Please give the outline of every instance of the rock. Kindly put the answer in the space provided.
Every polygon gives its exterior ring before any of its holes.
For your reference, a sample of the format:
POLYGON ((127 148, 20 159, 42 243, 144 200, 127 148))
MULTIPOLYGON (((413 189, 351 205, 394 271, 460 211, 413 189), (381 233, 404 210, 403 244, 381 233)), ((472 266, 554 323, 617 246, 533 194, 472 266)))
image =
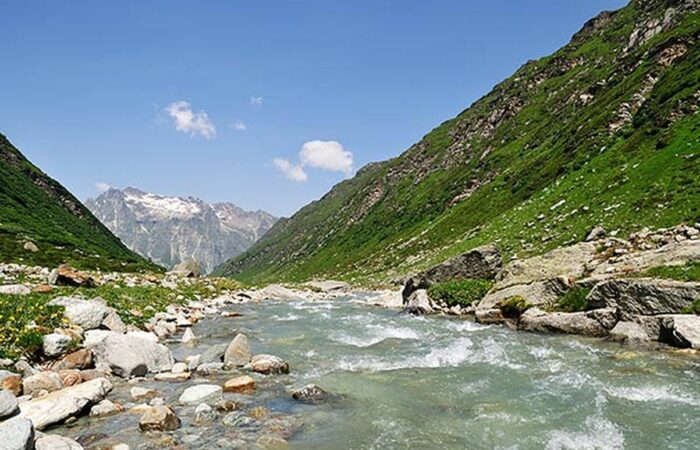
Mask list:
POLYGON ((252 357, 251 362, 251 367, 254 372, 265 374, 274 374, 289 373, 289 364, 277 356, 266 354, 260 354, 252 357))
POLYGON ((520 284, 509 286, 499 290, 493 289, 487 293, 477 306, 477 310, 482 310, 497 309, 498 304, 507 299, 513 297, 521 297, 527 300, 530 305, 537 306, 550 306, 555 304, 559 298, 571 288, 571 283, 566 277, 559 277, 550 280, 540 281, 536 281, 529 284, 520 284))
POLYGON ((72 439, 56 435, 44 435, 44 436, 36 440, 36 450, 83 450, 84 447, 74 440, 72 439))
POLYGON ((270 434, 261 436, 255 442, 256 446, 266 450, 281 450, 289 448, 289 444, 284 438, 274 435, 270 434))
POLYGON ((80 371, 76 370, 62 370, 57 372, 59 376, 64 387, 73 386, 79 384, 83 381, 80 371))
POLYGON ((305 284, 315 290, 326 293, 333 292, 337 292, 348 291, 349 287, 348 283, 337 281, 329 280, 324 281, 312 281, 305 284))
POLYGON ((596 241, 596 240, 604 238, 606 236, 606 232, 604 228, 601 226, 595 226, 595 227, 591 229, 591 230, 585 239, 586 242, 596 241))
POLYGON ((82 272, 78 271, 67 265, 62 264, 49 275, 49 283, 53 285, 63 285, 79 287, 95 287, 96 284, 93 278, 82 272))
POLYGON ((0 294, 9 295, 27 295, 31 293, 31 289, 23 285, 17 284, 13 285, 0 285, 0 294))
POLYGON ((190 278, 195 277, 199 277, 202 272, 201 266, 196 260, 190 259, 180 263, 176 265, 170 273, 178 276, 190 278))
POLYGON ((292 392, 292 396, 295 400, 310 403, 314 403, 321 402, 326 400, 330 397, 328 393, 320 387, 314 384, 310 384, 303 387, 292 392))
POLYGON ((181 422, 173 410, 168 405, 157 405, 152 407, 144 413, 139 422, 139 427, 141 431, 172 431, 180 428, 181 422))
POLYGON ((15 417, 0 423, 0 449, 5 450, 34 450, 34 428, 31 421, 21 417, 15 417))
POLYGON ((124 411, 124 408, 120 405, 114 403, 106 399, 93 406, 90 410, 90 417, 101 417, 116 414, 124 411))
POLYGON ((51 357, 55 357, 66 353, 70 346, 72 342, 71 338, 65 335, 53 333, 43 336, 43 351, 44 355, 51 357))
POLYGON ((197 354, 199 355, 195 355, 187 356, 185 360, 188 366, 188 371, 193 372, 191 371, 195 371, 200 364, 201 362, 201 355, 197 354))
POLYGON ((662 342, 676 347, 685 348, 700 349, 700 316, 688 314, 683 314, 679 315, 668 315, 660 318, 660 327, 661 327, 659 339, 662 342))
POLYGON ((34 253, 38 252, 39 250, 38 246, 34 243, 30 241, 28 241, 23 245, 23 249, 31 252, 34 253))
POLYGON ((214 372, 222 371, 224 368, 224 363, 205 363, 197 366, 196 371, 199 374, 204 375, 208 375, 214 372))
POLYGON ((493 279, 501 269, 502 259, 499 250, 494 246, 488 245, 473 249, 409 278, 406 282, 402 293, 405 304, 415 291, 427 288, 434 284, 456 279, 493 279))
POLYGON ((257 293, 257 298, 263 300, 267 299, 272 300, 290 300, 303 299, 303 296, 299 293, 279 285, 273 285, 269 285, 264 288, 257 293))
POLYGON ((149 372, 156 373, 170 370, 174 363, 173 355, 166 346, 133 336, 117 334, 109 335, 93 348, 96 363, 108 366, 113 373, 124 378, 129 378, 135 376, 143 376, 149 372))
POLYGON ((224 355, 224 361, 225 367, 242 367, 250 362, 251 354, 251 350, 247 338, 243 333, 238 333, 228 346, 224 355))
POLYGON ((86 349, 81 349, 66 355, 63 359, 52 365, 52 370, 56 371, 77 369, 79 370, 93 368, 93 357, 91 349, 84 348, 86 349))
POLYGON ((202 384, 194 386, 188 387, 181 395, 178 401, 180 404, 187 405, 198 404, 207 400, 215 401, 220 399, 223 391, 222 387, 220 386, 208 384, 202 384))
POLYGON ((613 262, 609 261, 596 266, 591 274, 594 277, 608 277, 619 275, 623 276, 631 272, 640 272, 653 267, 665 266, 682 265, 700 260, 700 240, 685 240, 685 241, 669 243, 659 248, 655 248, 650 250, 632 253, 618 258, 613 262))
POLYGON ((157 396, 157 392, 155 390, 136 386, 131 388, 130 393, 133 399, 137 400, 149 398, 153 398, 157 396))
POLYGON ((42 391, 51 392, 59 390, 63 388, 62 380, 57 373, 48 371, 42 371, 28 377, 23 380, 23 391, 25 395, 30 395, 34 396, 42 391))
POLYGON ((216 413, 213 408, 205 403, 200 403, 195 410, 193 422, 198 425, 203 425, 212 423, 216 418, 216 413))
POLYGON ((588 304, 595 308, 609 307, 618 308, 622 319, 627 320, 639 315, 650 315, 679 313, 685 308, 691 305, 695 299, 700 298, 700 283, 650 279, 615 279, 601 282, 594 287, 587 298, 588 304))
POLYGON ((50 425, 60 422, 81 412, 88 406, 103 400, 112 387, 111 383, 106 378, 98 378, 78 385, 53 392, 45 396, 20 404, 20 416, 30 419, 36 428, 40 430, 50 425))
POLYGON ((70 322, 79 326, 85 330, 90 330, 99 328, 110 311, 103 299, 96 298, 91 300, 86 300, 70 297, 59 297, 50 301, 48 305, 59 305, 65 307, 64 315, 70 322))
POLYGON ((14 395, 19 396, 23 394, 23 387, 22 378, 18 375, 11 375, 4 377, 0 384, 0 388, 3 390, 8 391, 14 395))
POLYGON ((609 333, 609 338, 614 341, 625 343, 641 343, 651 341, 653 340, 644 327, 639 323, 632 321, 619 321, 609 333))
POLYGON ((477 309, 475 313, 475 317, 476 321, 482 324, 498 324, 505 323, 506 319, 500 309, 492 308, 494 309, 477 309))
POLYGON ((427 290, 423 289, 413 291, 409 298, 403 311, 403 312, 417 315, 430 314, 434 312, 430 299, 428 295, 427 290))
POLYGON ((225 382, 223 388, 224 392, 241 393, 249 393, 254 391, 256 387, 256 383, 252 377, 244 375, 229 380, 225 382))
POLYGON ((230 344, 223 344, 211 345, 202 353, 200 362, 201 364, 214 363, 222 363, 224 355, 229 345, 230 344))
POLYGON ((153 333, 144 331, 129 331, 125 334, 130 337, 134 337, 142 339, 149 341, 153 343, 157 343, 159 340, 157 335, 153 333))
POLYGON ((171 370, 172 374, 179 374, 184 373, 190 371, 188 370, 188 366, 185 362, 179 362, 174 364, 171 370))
POLYGON ((196 343, 196 338, 191 328, 187 328, 183 334, 182 339, 181 337, 181 342, 186 345, 192 345, 196 343))
POLYGON ((127 332, 127 328, 121 318, 118 314, 115 309, 111 309, 107 315, 102 322, 102 326, 114 332, 123 334, 127 332))
POLYGON ((170 382, 181 382, 189 380, 191 378, 191 374, 188 372, 184 372, 174 373, 162 372, 164 373, 159 373, 155 375, 154 379, 157 381, 170 382))
POLYGON ((177 331, 175 323, 160 320, 156 325, 154 329, 155 334, 160 338, 164 339, 173 334, 177 331))
POLYGON ((404 307, 403 302, 403 298, 401 292, 395 291, 388 291, 370 299, 366 301, 372 305, 379 306, 384 308, 393 309, 401 309, 404 307))
POLYGON ((53 287, 47 284, 42 284, 35 286, 32 290, 33 293, 46 294, 53 292, 53 287))
POLYGON ((585 335, 599 337, 606 336, 609 330, 613 328, 617 320, 615 309, 596 310, 583 312, 566 313, 560 312, 549 313, 541 310, 535 307, 527 310, 520 317, 517 325, 519 329, 538 332, 554 332, 585 335))
POLYGON ((89 330, 85 332, 83 344, 85 348, 91 349, 101 342, 108 336, 117 334, 119 334, 109 330, 94 329, 96 330, 89 330))
POLYGON ((19 409, 17 400, 15 396, 10 392, 6 390, 0 390, 0 420, 4 420, 15 415, 19 413, 19 409))

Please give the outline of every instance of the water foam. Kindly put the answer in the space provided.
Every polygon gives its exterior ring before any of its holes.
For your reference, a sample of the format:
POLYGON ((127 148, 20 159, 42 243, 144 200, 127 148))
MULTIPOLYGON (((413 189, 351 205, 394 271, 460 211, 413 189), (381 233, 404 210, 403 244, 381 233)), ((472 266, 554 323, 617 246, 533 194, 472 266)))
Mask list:
POLYGON ((418 332, 410 328, 404 327, 395 327, 375 325, 370 325, 366 327, 366 335, 361 337, 355 336, 342 332, 331 335, 331 340, 344 344, 362 348, 375 345, 387 339, 418 339, 421 337, 418 332))
POLYGON ((550 438, 545 449, 550 450, 614 450, 624 448, 624 436, 621 430, 613 423, 602 417, 597 416, 587 418, 584 424, 584 430, 580 431, 573 431, 557 430, 550 433, 550 438))
POLYGON ((677 392, 673 389, 666 386, 645 386, 643 387, 614 387, 606 388, 606 392, 613 397, 621 398, 626 400, 642 402, 652 402, 656 401, 680 403, 695 406, 700 406, 700 401, 696 398, 687 394, 677 392))

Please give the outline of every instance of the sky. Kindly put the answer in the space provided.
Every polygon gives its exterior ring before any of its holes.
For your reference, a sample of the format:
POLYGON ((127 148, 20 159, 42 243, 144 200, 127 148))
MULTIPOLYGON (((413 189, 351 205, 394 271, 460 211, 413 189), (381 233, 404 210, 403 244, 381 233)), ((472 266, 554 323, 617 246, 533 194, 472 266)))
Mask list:
POLYGON ((584 22, 602 10, 624 7, 623 0, 357 0, 237 1, 211 0, 29 1, 3 1, 0 22, 0 130, 30 159, 84 201, 108 187, 132 187, 167 195, 194 196, 210 202, 230 201, 249 210, 263 209, 284 217, 327 192, 333 185, 353 175, 364 164, 397 156, 437 125, 462 111, 528 60, 546 56, 568 42, 584 22))

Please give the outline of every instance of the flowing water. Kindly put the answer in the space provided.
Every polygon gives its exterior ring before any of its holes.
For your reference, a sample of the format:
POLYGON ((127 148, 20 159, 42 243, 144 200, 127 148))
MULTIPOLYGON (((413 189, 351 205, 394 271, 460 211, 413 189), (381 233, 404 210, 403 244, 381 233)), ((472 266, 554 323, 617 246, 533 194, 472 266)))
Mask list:
MULTIPOLYGON (((229 342, 236 330, 246 332, 255 353, 273 353, 290 362, 291 375, 260 377, 258 391, 251 396, 235 396, 247 403, 244 412, 263 405, 269 411, 265 418, 241 420, 242 411, 205 427, 192 425, 192 408, 176 408, 184 424, 168 441, 138 434, 138 417, 126 414, 100 419, 83 419, 60 433, 98 443, 126 441, 134 448, 163 448, 163 443, 178 442, 185 448, 233 448, 255 440, 261 433, 276 432, 288 437, 291 448, 310 449, 464 449, 579 449, 584 448, 677 449, 700 448, 700 359, 668 353, 636 351, 615 344, 573 336, 531 334, 444 317, 414 317, 358 304, 358 298, 311 302, 265 302, 235 307, 244 317, 207 319, 196 325, 194 331, 202 340, 199 348, 174 347, 176 357, 199 353, 209 344, 229 342), (333 402, 314 405, 300 404, 289 397, 290 390, 312 382, 341 397, 333 402)), ((184 387, 203 381, 201 377, 185 383, 160 383, 148 381, 142 385, 154 387, 173 405, 184 387)), ((128 399, 128 384, 118 385, 110 398, 128 399)), ((233 376, 229 373, 211 376, 210 380, 217 383, 233 376)))

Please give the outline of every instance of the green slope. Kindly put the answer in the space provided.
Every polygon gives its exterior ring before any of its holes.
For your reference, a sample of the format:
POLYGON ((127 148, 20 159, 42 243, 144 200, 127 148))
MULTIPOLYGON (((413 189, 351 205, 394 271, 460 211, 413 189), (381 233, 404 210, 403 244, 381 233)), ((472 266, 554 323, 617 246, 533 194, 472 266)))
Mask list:
POLYGON ((700 44, 700 12, 693 1, 638 0, 617 11, 602 13, 587 23, 567 45, 551 56, 529 62, 454 119, 446 121, 397 158, 365 167, 356 176, 335 186, 328 194, 277 225, 249 251, 219 267, 218 273, 251 282, 300 281, 318 276, 366 282, 384 282, 487 242, 497 242, 507 254, 536 254, 583 238, 595 223, 623 234, 647 226, 661 227, 700 220, 700 44))
POLYGON ((45 174, 24 157, 4 136, 0 133, 0 262, 16 262, 53 267, 61 263, 69 263, 80 268, 98 268, 112 270, 158 269, 159 268, 129 250, 105 227, 71 194, 57 182, 45 174), (35 253, 23 248, 27 241, 33 241, 41 250, 35 253))

